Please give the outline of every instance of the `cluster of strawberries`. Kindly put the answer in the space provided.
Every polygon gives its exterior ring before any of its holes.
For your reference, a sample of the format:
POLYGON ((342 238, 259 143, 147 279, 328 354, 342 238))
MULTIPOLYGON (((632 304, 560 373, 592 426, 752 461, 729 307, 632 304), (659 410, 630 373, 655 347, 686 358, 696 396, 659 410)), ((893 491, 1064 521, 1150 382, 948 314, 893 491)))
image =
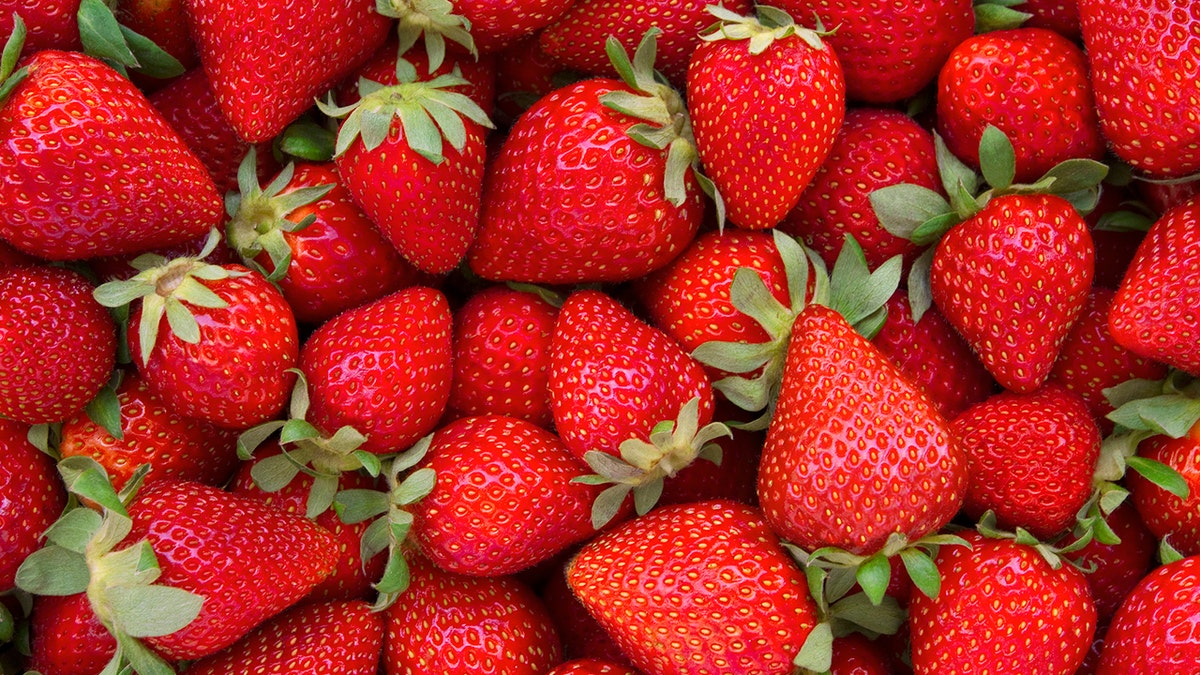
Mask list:
POLYGON ((47 0, 0 0, 0 282, 0 674, 69 675, 276 673, 391 675, 1147 674, 1198 673, 1200 669, 1200 274, 1200 6, 1188 0, 917 0, 913 2, 626 0, 47 0))

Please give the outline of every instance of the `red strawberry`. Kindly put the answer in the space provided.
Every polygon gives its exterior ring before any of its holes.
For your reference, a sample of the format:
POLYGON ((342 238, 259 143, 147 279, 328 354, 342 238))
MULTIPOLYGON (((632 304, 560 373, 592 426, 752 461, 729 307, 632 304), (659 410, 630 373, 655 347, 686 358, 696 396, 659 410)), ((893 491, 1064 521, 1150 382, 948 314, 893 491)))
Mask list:
POLYGON ((1096 626, 1096 611, 1083 574, 1068 565, 1051 566, 1034 548, 1006 539, 988 539, 972 532, 965 537, 971 546, 942 546, 935 562, 942 577, 941 592, 934 598, 915 593, 911 604, 909 621, 912 643, 912 662, 915 673, 1012 673, 1047 674, 1072 673, 1085 660, 1096 626))
POLYGON ((818 620, 803 573, 795 565, 757 511, 740 504, 714 501, 688 505, 665 507, 624 524, 589 543, 568 565, 568 582, 574 592, 640 670, 658 675, 715 675, 719 673, 792 673, 792 661, 818 620))
POLYGON ((895 4, 877 2, 866 5, 850 0, 783 0, 774 4, 808 26, 818 19, 826 27, 836 27, 836 31, 825 38, 833 48, 845 72, 847 96, 854 100, 878 104, 896 102, 914 96, 933 80, 953 48, 974 33, 975 23, 971 3, 966 0, 921 0, 895 4))
POLYGON ((496 118, 502 128, 510 126, 513 121, 540 99, 554 90, 578 78, 578 74, 563 68, 541 49, 539 35, 535 34, 510 45, 496 55, 496 88, 495 103, 497 114, 496 118))
POLYGON ((116 359, 116 338, 114 325, 106 310, 92 298, 93 287, 84 277, 67 269, 44 266, 0 267, 0 416, 35 424, 63 421, 81 411, 109 380, 116 359))
POLYGON ((187 0, 187 15, 201 60, 223 112, 242 139, 253 144, 271 139, 313 104, 314 100, 367 59, 384 42, 392 24, 388 18, 375 12, 373 4, 340 0, 336 2, 261 0, 246 2, 231 0, 187 0))
POLYGON ((1164 435, 1157 435, 1142 441, 1138 446, 1138 456, 1162 463, 1179 473, 1191 491, 1186 498, 1180 498, 1152 482, 1135 470, 1125 476, 1131 499, 1149 530, 1159 539, 1168 538, 1172 546, 1187 555, 1200 555, 1200 421, 1193 425, 1188 433, 1177 439, 1164 435))
POLYGON ((1152 211, 1162 214, 1182 204, 1200 193, 1200 179, 1195 178, 1185 179, 1175 181, 1161 182, 1136 181, 1137 192, 1145 201, 1152 211))
POLYGON ((1093 538, 1084 548, 1070 555, 1072 561, 1086 571, 1086 578, 1101 621, 1106 622, 1112 617, 1126 597, 1153 565, 1157 542, 1145 525, 1132 504, 1124 503, 1105 518, 1108 527, 1120 542, 1107 544, 1093 538))
POLYGON ((180 415, 155 394, 142 376, 136 373, 126 373, 116 391, 120 412, 121 438, 115 438, 111 432, 84 414, 77 415, 62 426, 59 450, 62 457, 81 455, 90 457, 104 467, 116 489, 122 489, 138 467, 144 464, 153 465, 147 480, 171 478, 217 485, 223 485, 237 468, 236 433, 203 421, 180 415))
POLYGON ((66 260, 133 252, 177 244, 202 235, 221 220, 221 198, 204 168, 173 129, 132 84, 107 65, 78 53, 47 51, 36 54, 24 64, 27 73, 0 108, 0 136, 9 140, 0 147, 0 175, 7 189, 0 191, 0 236, 20 250, 46 259, 66 260))
POLYGON ((833 146, 845 112, 845 85, 839 60, 816 32, 796 26, 784 11, 760 8, 757 17, 744 17, 725 9, 715 8, 710 10, 721 22, 703 36, 705 41, 694 52, 688 66, 687 97, 696 139, 696 148, 709 176, 724 199, 730 221, 742 228, 763 229, 775 226, 793 208, 833 146))
POLYGON ((983 132, 989 124, 1001 129, 1014 144, 1016 155, 1016 181, 1024 183, 1035 181, 1056 164, 1074 158, 1102 159, 1105 149, 1096 114, 1085 55, 1074 43, 1053 31, 1037 28, 1024 28, 970 37, 953 50, 939 75, 937 101, 938 129, 951 152, 973 167, 979 167, 978 149, 983 132))
POLYGON ((116 13, 122 25, 144 36, 161 49, 180 62, 183 67, 189 69, 199 64, 199 56, 191 36, 186 17, 186 0, 125 0, 116 6, 116 13))
POLYGON ((240 641, 221 653, 193 663, 186 671, 194 675, 223 675, 231 673, 305 672, 347 675, 373 675, 377 673, 383 639, 383 619, 363 601, 303 604, 261 625, 240 641))
POLYGON ((454 90, 466 95, 488 115, 492 114, 496 96, 496 75, 499 64, 496 59, 486 56, 476 58, 455 49, 450 49, 441 65, 431 69, 429 56, 424 49, 410 49, 399 56, 397 42, 393 38, 379 48, 371 58, 352 76, 343 81, 334 91, 336 102, 342 106, 349 106, 360 99, 359 80, 364 78, 388 87, 400 84, 397 74, 397 59, 402 58, 416 68, 420 81, 429 81, 443 75, 458 75, 468 83, 456 85, 454 90))
POLYGON ((1000 527, 1007 530, 1021 527, 1040 539, 1050 539, 1070 528, 1075 523, 1076 515, 1092 495, 1092 477, 1100 452, 1101 435, 1083 399, 1059 385, 1050 384, 1028 394, 1009 392, 997 394, 971 407, 953 420, 953 430, 968 458, 969 486, 963 508, 964 513, 976 521, 987 511, 994 512, 1000 527))
POLYGON ((599 659, 587 658, 572 661, 560 664, 546 675, 639 675, 638 672, 621 665, 599 659))
POLYGON ((1167 212, 1151 228, 1142 242, 1110 308, 1108 329, 1119 344, 1138 355, 1163 362, 1193 374, 1200 374, 1200 272, 1200 197, 1167 212))
POLYGON ((618 663, 631 667, 630 663, 613 640, 575 595, 567 582, 566 565, 577 553, 578 549, 565 552, 567 558, 562 562, 556 562, 549 577, 541 588, 540 595, 552 617, 562 639, 564 659, 600 659, 604 661, 618 663))
POLYGON ((78 51, 81 47, 79 28, 76 17, 81 3, 80 0, 48 0, 34 4, 24 0, 0 0, 0 36, 9 36, 14 30, 13 14, 19 14, 28 32, 24 45, 23 54, 30 55, 39 51, 54 49, 78 51))
POLYGON ((1050 29, 1075 42, 1079 42, 1081 38, 1081 30, 1078 3, 1072 0, 1024 0, 1012 8, 1018 11, 1032 15, 1022 25, 1028 27, 1034 27, 1050 29))
POLYGON ((860 633, 851 633, 835 640, 833 644, 833 660, 830 670, 830 675, 891 675, 892 671, 887 659, 879 646, 860 633))
POLYGON ((782 385, 768 432, 759 477, 759 499, 768 522, 781 536, 808 551, 831 545, 865 556, 878 552, 895 532, 912 542, 945 526, 958 510, 967 488, 966 459, 947 423, 926 395, 832 309, 814 303, 802 311, 793 326, 782 385))
POLYGON ((437 477, 433 491, 408 509, 414 518, 412 536, 422 553, 442 569, 462 574, 494 577, 514 573, 546 560, 572 545, 589 538, 595 533, 590 521, 591 507, 599 489, 573 481, 584 469, 555 435, 524 420, 492 415, 462 419, 438 430, 420 467, 434 469, 437 477))
POLYGON ((35 596, 30 624, 30 670, 46 675, 94 675, 101 673, 116 651, 117 645, 115 638, 96 618, 85 592, 66 596, 35 596))
POLYGON ((1190 673, 1200 661, 1200 642, 1194 630, 1195 608, 1200 601, 1200 557, 1189 557, 1163 565, 1141 579, 1120 607, 1107 632, 1097 675, 1131 675, 1143 673, 1190 673))
POLYGON ((468 577, 441 571, 427 561, 415 559, 410 561, 413 572, 412 584, 389 610, 384 653, 384 672, 388 675, 442 675, 455 672, 468 672, 480 675, 534 675, 545 672, 561 660, 557 634, 544 606, 527 587, 510 577, 488 578, 468 577))
MULTIPOLYGON (((516 41, 531 35, 561 18, 574 4, 573 0, 525 0, 521 2, 498 2, 494 0, 458 0, 454 4, 454 10, 469 22, 471 36, 479 53, 488 54, 499 51, 516 41)), ((639 34, 629 45, 635 44, 639 34)))
POLYGON ((1195 114, 1200 96, 1187 78, 1178 78, 1177 73, 1195 72, 1200 66, 1200 37, 1191 30, 1196 19, 1189 2, 1148 0, 1079 0, 1079 10, 1083 39, 1090 65, 1097 109, 1104 132, 1114 152, 1136 169, 1159 178, 1188 176, 1200 170, 1200 121, 1195 114))
POLYGON ((329 435, 348 424, 367 437, 360 449, 382 455, 403 450, 434 429, 444 411, 449 395, 452 375, 451 352, 451 316, 447 301, 439 291, 417 285, 340 314, 324 324, 309 337, 300 355, 300 368, 308 381, 311 406, 307 420, 329 435))
POLYGON ((6 593, 14 588, 14 579, 18 568, 25 558, 42 546, 41 535, 59 516, 66 504, 66 494, 52 459, 27 441, 28 425, 6 419, 0 418, 0 451, 6 459, 0 463, 0 593, 6 593))

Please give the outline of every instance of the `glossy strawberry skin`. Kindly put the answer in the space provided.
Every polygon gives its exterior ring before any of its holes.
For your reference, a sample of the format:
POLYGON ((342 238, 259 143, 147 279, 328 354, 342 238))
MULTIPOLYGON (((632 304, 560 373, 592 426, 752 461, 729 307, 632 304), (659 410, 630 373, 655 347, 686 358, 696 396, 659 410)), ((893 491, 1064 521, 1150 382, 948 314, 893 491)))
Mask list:
POLYGON ((698 151, 706 172, 724 198, 729 220, 739 227, 756 230, 776 226, 794 206, 833 146, 845 112, 845 85, 840 64, 828 43, 814 49, 797 35, 776 41, 758 56, 750 55, 747 41, 721 40, 701 43, 694 52, 688 66, 687 96, 698 151))
POLYGON ((116 338, 114 325, 107 311, 92 298, 93 287, 83 276, 65 269, 46 266, 15 266, 0 269, 0 416, 35 424, 63 421, 83 409, 109 379, 116 359, 116 338))
POLYGON ((1195 308, 1200 307, 1200 199, 1193 199, 1166 213, 1153 225, 1140 245, 1112 304, 1109 316, 1109 330, 1118 343, 1138 355, 1160 361, 1193 374, 1200 374, 1200 315, 1195 308))
POLYGON ((221 675, 229 673, 243 673, 250 675, 297 672, 325 673, 347 675, 376 675, 382 649, 384 620, 380 614, 372 612, 368 604, 361 601, 308 604, 294 608, 263 624, 227 650, 189 666, 188 672, 198 675, 221 675))
POLYGON ((0 35, 7 36, 12 33, 14 12, 20 15, 26 27, 27 33, 22 54, 30 55, 40 51, 52 49, 78 51, 81 46, 77 16, 81 0, 48 0, 43 2, 31 3, 21 0, 0 0, 0 35))
POLYGON ((30 626, 30 670, 46 675, 94 675, 100 673, 115 653, 117 646, 116 640, 94 615, 85 592, 67 596, 35 596, 30 626))
POLYGON ((134 526, 126 541, 132 543, 145 538, 152 544, 163 572, 157 583, 188 590, 205 598, 199 616, 184 628, 167 636, 147 638, 145 643, 170 660, 199 659, 233 644, 261 622, 297 602, 330 573, 340 555, 333 536, 307 519, 282 513, 263 504, 196 483, 166 480, 145 486, 129 509, 134 526))
POLYGON ((954 419, 953 429, 967 455, 970 481, 962 511, 975 520, 989 510, 995 513, 999 526, 1008 531, 1020 526, 1042 540, 1050 540, 1075 524, 1077 513, 1091 495, 1094 469, 1100 453, 1101 435, 1083 399, 1059 385, 1050 384, 1028 394, 1001 392, 973 406, 954 419))
POLYGON ((1154 0, 1081 0, 1078 4, 1083 38, 1090 64, 1097 108, 1104 132, 1115 154, 1142 172, 1157 178, 1185 177, 1200 170, 1200 122, 1194 114, 1200 96, 1188 78, 1178 78, 1176 73, 1195 72, 1200 66, 1200 37, 1191 30, 1196 20, 1195 7, 1186 2, 1161 2, 1154 0))
POLYGON ((66 505, 66 494, 53 460, 27 441, 28 425, 6 419, 0 418, 0 451, 5 459, 0 464, 0 594, 13 590, 17 569, 28 556, 44 544, 41 535, 56 520, 66 505))
POLYGON ((1138 455, 1165 464, 1178 472, 1188 484, 1191 493, 1186 499, 1182 499, 1153 484, 1136 472, 1128 472, 1126 480, 1132 501, 1146 525, 1157 539, 1167 538, 1174 547, 1185 555, 1200 555, 1200 422, 1185 435, 1177 440, 1160 435, 1142 441, 1138 446, 1138 455))
POLYGON ((554 284, 628 281, 666 265, 693 239, 703 218, 702 194, 691 172, 685 178, 686 199, 678 208, 666 200, 663 184, 667 153, 638 144, 626 132, 640 121, 602 105, 598 99, 609 92, 629 90, 621 81, 599 78, 560 88, 540 100, 518 119, 486 172, 480 229, 467 259, 471 271, 488 280, 554 284))
POLYGON ((813 304, 802 311, 793 326, 776 412, 769 427, 760 470, 758 493, 764 516, 779 535, 808 551, 830 545, 868 556, 879 550, 894 531, 914 540, 941 528, 956 514, 967 488, 966 460, 949 426, 925 394, 831 309, 813 304))
POLYGON ((999 383, 1008 390, 1026 393, 1037 388, 1048 376, 1064 340, 1083 309, 1093 276, 1094 249, 1086 224, 1067 201, 1053 195, 1012 195, 994 198, 976 215, 951 229, 939 242, 933 258, 931 281, 933 300, 945 317, 965 339, 999 383))
POLYGON ((514 573, 548 559, 573 544, 590 538, 595 532, 590 520, 591 506, 601 489, 571 481, 588 471, 554 434, 521 419, 491 415, 461 419, 436 431, 429 451, 420 466, 433 469, 438 477, 433 491, 408 509, 415 516, 411 535, 423 553, 442 569, 466 575, 497 576, 514 573))
POLYGON ((1071 560, 1089 570, 1086 577, 1101 622, 1107 622, 1115 613, 1123 601, 1153 565, 1158 542, 1142 521, 1134 506, 1126 501, 1106 518, 1106 522, 1121 541, 1115 544, 1106 544, 1094 539, 1083 549, 1071 555, 1071 560))
POLYGON ((523 0, 519 2, 508 2, 501 0, 461 0, 453 6, 455 11, 469 21, 476 48, 486 54, 497 52, 516 41, 529 36, 557 20, 573 6, 573 0, 523 0))
POLYGON ((1083 661, 1091 645, 1096 625, 1096 611, 1082 573, 1067 564, 1054 571, 1033 548, 1007 540, 988 539, 970 532, 964 537, 972 546, 942 546, 935 561, 942 578, 941 590, 935 600, 917 592, 910 606, 913 669, 919 675, 938 673, 1020 673, 1041 674, 1072 673, 1083 661))
POLYGON ((566 566, 578 551, 568 550, 564 561, 554 566, 551 573, 540 590, 539 596, 545 604, 562 639, 563 658, 569 660, 599 659, 632 667, 628 659, 613 640, 575 595, 567 581, 566 566))
POLYGON ((25 63, 29 73, 0 109, 0 136, 9 140, 0 147, 0 173, 7 188, 0 193, 0 236, 19 250, 50 260, 70 260, 137 251, 180 243, 199 236, 218 224, 223 214, 221 199, 203 166, 177 134, 129 81, 106 65, 81 53, 46 51, 32 57, 25 63))
MULTIPOLYGON (((165 316, 160 321, 158 339, 146 363, 135 357, 137 368, 157 395, 180 414, 204 420, 224 428, 241 430, 270 419, 283 409, 296 377, 286 370, 296 366, 299 351, 297 326, 290 308, 279 291, 259 274, 238 265, 225 265, 226 270, 247 273, 243 276, 207 282, 208 288, 228 304, 224 309, 189 306, 199 324, 200 338, 197 344, 188 344, 172 334, 165 316)), ((130 354, 140 355, 141 344, 138 330, 129 330, 130 354)), ((137 326, 141 316, 140 306, 131 313, 130 326, 137 326)))
POLYGON ((1140 580, 1116 613, 1107 633, 1096 675, 1132 675, 1136 673, 1190 673, 1200 661, 1200 642, 1194 629, 1196 619, 1195 608, 1200 601, 1200 557, 1189 557, 1158 568, 1140 580))
POLYGON ((817 620, 802 572, 785 553, 759 513, 748 506, 719 501, 660 508, 624 524, 592 541, 570 562, 566 575, 573 591, 641 671, 663 675, 711 675, 734 672, 791 674, 792 660, 817 620))
POLYGON ((224 114, 243 140, 254 143, 270 140, 313 104, 313 100, 367 59, 386 39, 393 22, 376 12, 370 3, 261 0, 246 2, 226 0, 187 0, 187 15, 201 59, 224 114))
POLYGON ((1033 182, 1060 161, 1077 158, 1102 159, 1105 150, 1083 52, 1071 41, 1052 31, 1035 27, 986 33, 964 41, 952 53, 939 74, 937 102, 938 129, 952 153, 974 167, 979 167, 979 140, 989 123, 1004 132, 1013 143, 1016 154, 1016 182, 1033 182))
POLYGON ((1036 27, 1049 29, 1077 43, 1081 41, 1081 30, 1078 3, 1071 0, 1026 0, 1016 9, 1023 12, 1033 15, 1021 25, 1028 27, 1036 27))
POLYGON ((307 419, 328 435, 349 424, 368 438, 360 449, 379 454, 401 451, 434 429, 445 409, 451 387, 452 320, 447 300, 439 291, 423 286, 414 286, 338 315, 315 331, 304 344, 299 365, 308 382, 311 405, 307 419))

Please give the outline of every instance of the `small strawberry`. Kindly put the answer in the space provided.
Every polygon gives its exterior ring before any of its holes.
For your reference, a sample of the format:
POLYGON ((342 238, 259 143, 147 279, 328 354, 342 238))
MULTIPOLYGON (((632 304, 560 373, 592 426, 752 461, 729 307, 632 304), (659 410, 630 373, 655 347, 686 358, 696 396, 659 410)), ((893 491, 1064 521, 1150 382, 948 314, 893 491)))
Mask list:
POLYGON ((0 464, 0 593, 6 593, 14 588, 14 580, 18 568, 27 557, 42 545, 41 536, 59 516, 66 504, 66 495, 52 460, 27 440, 28 425, 0 417, 0 450, 6 460, 0 464))
POLYGON ((103 307, 92 298, 93 287, 83 276, 63 268, 19 265, 0 268, 0 416, 35 424, 60 422, 80 412, 100 391, 111 376, 116 357, 116 335, 113 321, 103 307))
POLYGON ((1032 15, 1024 21, 1023 26, 1049 29, 1077 43, 1082 39, 1078 3, 1072 0, 1023 0, 1013 6, 1013 10, 1032 15))
POLYGON ((545 95, 580 78, 580 74, 562 67, 542 50, 537 33, 507 47, 496 55, 496 93, 495 97, 496 119, 502 128, 510 127, 514 120, 545 95))
POLYGON ((1200 661, 1200 642, 1194 631, 1195 608, 1200 601, 1200 557, 1187 557, 1163 565, 1142 578, 1117 611, 1106 635, 1100 662, 1096 671, 1097 675, 1131 675, 1145 673, 1190 673, 1200 661))
POLYGON ((777 225, 794 206, 833 146, 845 112, 845 86, 841 67, 831 48, 821 40, 822 33, 796 26, 789 15, 777 9, 760 7, 756 16, 743 16, 722 7, 708 8, 720 21, 703 35, 704 42, 694 51, 688 66, 687 96, 700 160, 725 202, 729 218, 734 224, 747 229, 764 229, 777 225))

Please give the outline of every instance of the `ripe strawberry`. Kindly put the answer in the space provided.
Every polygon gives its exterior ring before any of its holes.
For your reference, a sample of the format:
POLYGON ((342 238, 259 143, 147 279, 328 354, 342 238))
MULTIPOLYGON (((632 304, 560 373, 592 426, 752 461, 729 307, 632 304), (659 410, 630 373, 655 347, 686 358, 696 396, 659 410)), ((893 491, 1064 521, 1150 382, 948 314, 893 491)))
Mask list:
POLYGON ((833 146, 845 112, 845 86, 841 67, 831 48, 821 41, 820 33, 796 26, 786 13, 770 8, 758 11, 757 17, 744 17, 725 9, 715 8, 710 10, 721 22, 703 35, 704 42, 694 51, 688 66, 687 96, 700 158, 725 203, 730 221, 745 229, 763 229, 776 226, 795 205, 833 146))
POLYGON ((223 113, 243 140, 254 143, 270 140, 312 105, 314 99, 357 68, 386 40, 391 22, 368 3, 341 1, 334 2, 259 0, 250 3, 231 0, 187 0, 187 17, 203 64, 223 113))
POLYGON ((966 0, 922 0, 900 4, 874 3, 867 5, 845 0, 783 0, 774 4, 808 26, 819 20, 826 27, 836 27, 836 31, 826 38, 844 69, 848 99, 877 104, 897 102, 914 96, 933 80, 953 48, 974 34, 975 22, 971 4, 966 0))
POLYGON ((955 48, 939 74, 937 101, 938 129, 951 152, 973 167, 979 168, 978 150, 983 131, 990 124, 1002 130, 1012 142, 1016 153, 1016 181, 1024 183, 1035 181, 1052 167, 1065 160, 1077 158, 1102 159, 1105 148, 1096 114, 1085 55, 1074 43, 1053 31, 1037 28, 1022 28, 1013 30, 992 32, 969 38, 955 48))
POLYGON ((1131 499, 1149 530, 1159 539, 1168 538, 1171 544, 1185 555, 1200 555, 1200 422, 1195 422, 1188 433, 1177 439, 1164 435, 1157 435, 1142 441, 1138 446, 1137 454, 1141 457, 1162 463, 1179 473, 1186 482, 1191 493, 1185 498, 1180 498, 1152 482, 1138 472, 1129 472, 1125 478, 1131 499))
POLYGON ((1142 172, 1158 178, 1182 177, 1200 171, 1200 122, 1194 113, 1198 100, 1196 91, 1186 79, 1177 78, 1176 73, 1193 72, 1200 67, 1200 37, 1191 30, 1196 17, 1189 15, 1190 3, 1147 0, 1080 0, 1079 9, 1083 40, 1089 61, 1097 108, 1104 133, 1116 155, 1142 172))
POLYGON ((940 189, 934 142, 931 134, 910 118, 898 111, 863 108, 849 111, 827 158, 818 170, 796 206, 779 225, 779 229, 799 238, 819 253, 828 265, 834 265, 847 233, 852 235, 863 249, 868 267, 874 269, 895 255, 904 255, 910 261, 916 257, 917 245, 884 230, 870 205, 868 195, 881 187, 903 183, 913 184, 936 190, 940 189))
POLYGON ((473 295, 454 313, 453 363, 454 372, 447 412, 453 417, 494 414, 521 418, 548 429, 552 423, 548 384, 549 380, 551 340, 561 298, 552 300, 539 294, 493 285, 473 295))
POLYGON ((803 575, 756 510, 744 505, 713 501, 662 508, 626 523, 592 541, 570 562, 567 573, 569 586, 640 670, 658 675, 715 675, 719 673, 791 673, 793 659, 817 622, 816 610, 803 575))
MULTIPOLYGON (((467 96, 490 117, 494 108, 496 83, 497 60, 489 56, 474 57, 452 48, 448 52, 441 65, 435 68, 430 68, 430 58, 425 50, 411 49, 403 53, 402 58, 416 68, 420 81, 429 81, 443 75, 456 75, 466 80, 466 84, 455 85, 454 90, 467 96)), ((345 80, 334 90, 335 100, 341 106, 349 106, 360 99, 359 80, 366 79, 390 87, 400 84, 397 73, 398 46, 396 40, 391 39, 378 49, 372 57, 357 70, 354 76, 345 80)))
POLYGON ((411 536, 425 556, 446 571, 476 576, 498 576, 517 572, 549 559, 568 547, 591 537, 595 532, 590 521, 591 505, 600 490, 571 480, 581 475, 583 467, 555 435, 522 419, 492 415, 460 419, 438 430, 420 467, 433 469, 438 477, 432 492, 408 509, 414 518, 411 536))
POLYGON ((870 640, 860 633, 851 633, 835 640, 833 644, 833 660, 830 670, 830 675, 889 675, 893 672, 886 657, 877 643, 870 640))
POLYGON ((952 421, 953 431, 967 456, 969 485, 962 511, 976 521, 987 511, 994 511, 1000 528, 1007 530, 1021 527, 1040 539, 1050 540, 1075 524, 1076 514, 1092 495, 1092 477, 1100 452, 1101 434, 1083 399, 1060 385, 1049 384, 1029 393, 1003 392, 971 407, 952 421))
POLYGON ((639 675, 638 672, 621 665, 599 659, 588 658, 562 663, 552 670, 546 675, 639 675))
POLYGON ((1200 642, 1194 632, 1195 607, 1200 601, 1200 557, 1189 557, 1163 565, 1142 578, 1117 611, 1106 635, 1097 675, 1132 675, 1136 673, 1191 673, 1200 661, 1200 642))
POLYGON ((66 504, 66 495, 52 459, 27 441, 28 425, 0 417, 0 451, 6 459, 0 463, 0 593, 6 593, 14 588, 14 579, 18 568, 25 559, 42 545, 41 535, 59 516, 66 504))
POLYGON ((496 54, 496 93, 495 98, 496 118, 501 128, 507 128, 518 117, 541 98, 558 88, 579 79, 580 75, 561 66, 543 51, 540 45, 539 34, 534 34, 510 45, 496 54))
POLYGON ((1193 374, 1200 374, 1200 317, 1195 310, 1200 304, 1200 197, 1167 212, 1151 228, 1142 242, 1110 308, 1109 329, 1113 337, 1120 345, 1141 356, 1160 361, 1193 374))
POLYGON ((1078 3, 1072 0, 1024 0, 1012 8, 1031 15, 1021 26, 1049 29, 1077 43, 1081 41, 1081 30, 1078 3))
POLYGON ((965 339, 999 383, 1008 390, 1027 393, 1037 388, 1049 375, 1064 340, 1083 309, 1093 276, 1094 249, 1086 224, 1068 201, 1055 195, 1015 194, 993 198, 975 215, 950 230, 937 244, 932 263, 931 282, 932 298, 945 317, 965 339))
POLYGON ((81 3, 80 0, 48 0, 34 4, 23 0, 0 0, 0 36, 7 36, 13 33, 14 26, 13 15, 19 13, 28 33, 24 45, 23 54, 30 55, 43 50, 61 50, 78 51, 81 47, 79 28, 76 17, 81 3))
POLYGON ((193 675, 221 675, 233 673, 304 672, 349 675, 373 675, 377 673, 383 640, 383 619, 363 601, 308 604, 294 608, 261 625, 236 644, 218 654, 193 663, 187 670, 193 675))
POLYGON ((63 421, 81 411, 110 378, 116 356, 115 328, 109 315, 91 296, 93 288, 84 277, 65 268, 39 266, 0 267, 0 416, 33 424, 63 421))
MULTIPOLYGON (((471 36, 478 51, 482 54, 490 54, 500 51, 516 41, 527 37, 562 18, 565 13, 572 8, 573 0, 527 0, 519 3, 499 2, 492 0, 458 0, 454 5, 454 10, 469 22, 471 36)), ((637 35, 629 45, 636 43, 637 35)))
POLYGON ((528 588, 510 577, 487 578, 469 577, 442 571, 427 561, 416 558, 409 561, 413 571, 412 584, 388 611, 383 663, 385 675, 440 675, 467 670, 478 675, 534 675, 546 672, 560 661, 559 639, 544 606, 528 588))
POLYGON ((1136 181, 1137 193, 1155 213, 1162 214, 1182 204, 1200 193, 1200 178, 1186 178, 1175 181, 1162 182, 1136 181))
POLYGON ((153 467, 146 480, 169 478, 193 481, 216 486, 223 485, 237 468, 236 433, 200 420, 180 415, 156 395, 143 377, 134 372, 124 374, 116 391, 120 412, 121 439, 114 437, 111 432, 85 414, 78 414, 63 425, 58 449, 61 457, 88 456, 104 467, 116 489, 121 490, 140 465, 149 464, 153 467))
POLYGON ((940 529, 955 515, 967 490, 967 460, 949 426, 926 395, 832 309, 814 304, 805 307, 794 324, 776 409, 769 428, 759 476, 759 497, 766 520, 779 535, 808 551, 831 545, 863 556, 879 552, 893 533, 901 533, 911 542, 940 529))
POLYGON ((1106 525, 1121 540, 1113 544, 1107 544, 1093 538, 1083 549, 1069 555, 1073 563, 1087 571, 1086 578, 1101 622, 1107 622, 1115 613, 1123 601, 1152 566, 1158 542, 1145 525, 1132 504, 1124 503, 1106 517, 1106 525))
POLYGON ((124 0, 115 7, 115 12, 122 25, 144 36, 165 52, 179 61, 181 66, 187 70, 199 65, 199 56, 191 36, 186 17, 186 0, 124 0))
POLYGON ((334 317, 311 334, 300 354, 300 368, 307 380, 311 406, 307 420, 328 435, 348 425, 367 437, 360 449, 380 455, 403 450, 434 429, 445 409, 451 386, 451 313, 445 297, 434 289, 415 285, 334 317))
POLYGON ((935 562, 942 577, 941 592, 934 598, 915 593, 910 608, 909 624, 911 631, 913 669, 917 675, 940 673, 1010 673, 1049 674, 1072 673, 1082 662, 1090 646, 1096 625, 1096 611, 1083 574, 1068 565, 1051 566, 1034 548, 1006 539, 989 539, 972 532, 965 536, 971 546, 942 546, 935 562))
POLYGON ((96 618, 85 592, 66 596, 35 596, 30 624, 30 670, 45 675, 94 675, 101 673, 116 651, 117 645, 115 638, 96 618))
POLYGON ((608 662, 619 663, 627 667, 633 667, 613 640, 575 595, 567 581, 566 566, 579 550, 566 550, 564 562, 556 560, 547 580, 540 589, 540 594, 561 636, 564 659, 598 659, 608 662))
POLYGON ((19 250, 47 259, 66 260, 140 251, 181 243, 200 236, 221 219, 221 199, 203 166, 140 91, 110 67, 80 53, 45 51, 32 56, 24 65, 25 76, 0 105, 0 136, 9 140, 0 147, 0 175, 6 187, 0 194, 0 236, 19 250))

